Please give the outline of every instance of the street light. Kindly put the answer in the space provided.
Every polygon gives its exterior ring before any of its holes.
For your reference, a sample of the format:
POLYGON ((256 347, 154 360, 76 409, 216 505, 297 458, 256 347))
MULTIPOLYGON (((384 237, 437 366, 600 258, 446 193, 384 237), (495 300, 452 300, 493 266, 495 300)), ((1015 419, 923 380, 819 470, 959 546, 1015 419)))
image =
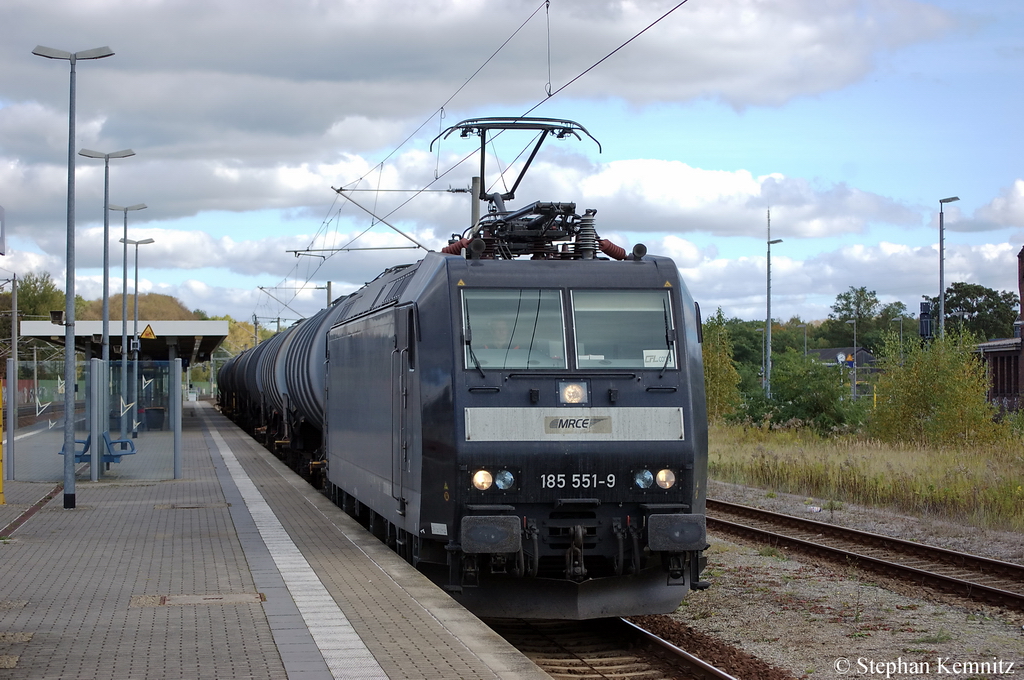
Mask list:
POLYGON ((772 322, 771 309, 771 245, 781 243, 782 239, 770 240, 770 208, 767 213, 767 313, 765 343, 767 348, 766 353, 766 358, 764 364, 765 394, 769 399, 771 396, 771 326, 772 322))
POLYGON ((853 337, 854 341, 853 354, 853 381, 851 389, 852 397, 855 399, 857 395, 856 391, 857 379, 857 348, 856 319, 848 320, 845 323, 853 325, 853 337))
MULTIPOLYGON (((114 205, 109 205, 109 210, 124 211, 124 237, 119 241, 123 243, 122 309, 121 360, 121 394, 124 399, 128 397, 127 383, 128 345, 127 338, 127 247, 127 232, 128 212, 147 208, 145 203, 125 207, 114 205)), ((120 439, 125 439, 127 434, 127 422, 123 413, 121 419, 121 426, 120 439)), ((134 414, 138 412, 136 408, 132 417, 134 422, 134 414)))
POLYGON ((87 149, 80 149, 79 155, 86 157, 104 160, 104 221, 103 244, 102 338, 101 345, 101 359, 109 364, 110 355, 109 350, 109 159, 114 158, 123 158, 135 155, 134 150, 126 149, 109 153, 104 153, 87 149))
POLYGON ((944 274, 944 215, 943 210, 944 204, 959 201, 959 197, 954 196, 949 198, 940 199, 939 232, 939 255, 940 259, 939 266, 939 284, 940 288, 939 299, 939 336, 944 335, 944 301, 945 297, 944 274))
MULTIPOLYGON (((132 402, 134 405, 134 415, 138 412, 138 385, 139 381, 138 372, 139 337, 138 336, 138 246, 154 243, 154 239, 149 238, 136 241, 130 239, 124 238, 119 241, 126 245, 135 245, 135 278, 134 311, 134 326, 132 348, 133 359, 132 402)), ((133 431, 132 435, 136 439, 138 435, 136 420, 133 415, 133 431)))
POLYGON ((75 509, 74 449, 75 445, 74 429, 75 343, 74 325, 75 299, 75 155, 75 125, 76 61, 98 59, 111 56, 115 53, 107 46, 73 53, 39 45, 31 53, 45 58, 67 60, 70 64, 69 125, 66 267, 65 344, 65 355, 64 378, 65 382, 64 413, 64 509, 75 509))
POLYGON ((804 356, 808 355, 807 354, 807 324, 801 324, 796 327, 798 328, 802 328, 804 337, 804 356))

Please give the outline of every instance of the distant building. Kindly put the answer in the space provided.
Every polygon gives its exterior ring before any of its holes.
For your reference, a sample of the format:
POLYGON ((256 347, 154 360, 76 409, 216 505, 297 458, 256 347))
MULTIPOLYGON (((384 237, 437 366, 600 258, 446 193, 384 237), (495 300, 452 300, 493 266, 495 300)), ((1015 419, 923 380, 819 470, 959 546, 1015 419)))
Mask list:
MULTIPOLYGON (((850 368, 854 367, 854 359, 855 349, 851 347, 836 347, 838 348, 809 349, 807 355, 829 366, 844 365, 850 368)), ((874 370, 875 356, 863 347, 856 347, 856 364, 858 371, 865 369, 874 370)))
POLYGON ((1022 361, 1022 335, 1021 330, 1024 323, 1024 247, 1018 254, 1018 290, 1021 300, 1021 308, 1014 324, 1014 338, 988 340, 979 344, 977 348, 985 362, 989 380, 989 400, 1006 410, 1015 411, 1020 408, 1020 396, 1021 386, 1024 381, 1024 361, 1022 361))
POLYGON ((807 355, 828 366, 836 366, 841 365, 848 368, 851 379, 855 362, 857 371, 856 377, 858 385, 857 396, 871 394, 871 389, 865 387, 868 377, 876 371, 875 364, 876 359, 874 355, 863 347, 839 347, 835 348, 815 349, 808 350, 807 355))

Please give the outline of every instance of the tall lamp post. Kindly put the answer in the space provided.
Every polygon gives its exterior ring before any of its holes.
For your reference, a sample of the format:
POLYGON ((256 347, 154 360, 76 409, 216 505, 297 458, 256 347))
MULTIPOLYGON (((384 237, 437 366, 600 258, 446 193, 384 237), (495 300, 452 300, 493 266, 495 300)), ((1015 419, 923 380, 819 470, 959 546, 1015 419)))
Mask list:
MULTIPOLYGON (((128 399, 127 369, 129 349, 127 339, 127 269, 128 253, 127 234, 128 212, 147 208, 145 203, 125 207, 114 205, 109 205, 109 210, 118 211, 123 211, 124 215, 123 237, 120 241, 123 245, 122 307, 121 362, 121 394, 123 398, 128 399)), ((127 427, 126 414, 121 415, 121 425, 120 438, 125 440, 127 433, 127 427)), ((137 407, 133 412, 132 418, 134 423, 134 417, 137 412, 137 407)))
POLYGON ((104 362, 110 362, 109 342, 109 159, 114 158, 123 158, 136 155, 131 149, 126 149, 109 153, 104 153, 87 149, 80 149, 79 155, 86 157, 104 160, 104 212, 103 255, 102 328, 101 357, 104 362))
POLYGON ((68 60, 70 65, 68 172, 67 223, 65 310, 65 354, 64 379, 65 383, 64 406, 64 458, 64 509, 75 509, 74 445, 74 411, 75 397, 74 392, 76 372, 75 361, 74 307, 75 301, 75 136, 76 60, 93 60, 111 56, 115 53, 107 46, 73 53, 39 45, 31 53, 46 58, 68 60))
POLYGON ((765 394, 769 399, 771 396, 771 353, 772 349, 771 342, 771 327, 772 323, 771 308, 771 245, 781 243, 782 239, 771 240, 770 235, 770 210, 768 210, 767 217, 767 312, 765 339, 766 348, 766 356, 764 364, 765 384, 765 394))
POLYGON ((943 209, 945 204, 961 200, 956 196, 940 199, 939 230, 939 255, 940 259, 939 266, 939 284, 940 288, 939 297, 939 336, 944 335, 944 301, 945 297, 944 274, 944 216, 943 209))
POLYGON ((853 338, 854 342, 853 353, 853 378, 851 390, 851 396, 855 399, 857 395, 857 348, 856 319, 848 320, 845 323, 853 325, 853 338))
MULTIPOLYGON (((135 246, 135 264, 134 325, 132 345, 133 364, 132 401, 135 415, 138 411, 138 401, 139 397, 138 390, 139 381, 138 368, 139 341, 138 332, 138 246, 154 243, 154 239, 149 238, 136 241, 131 239, 123 238, 122 243, 135 246)), ((136 420, 133 415, 132 437, 137 438, 138 434, 136 420)))

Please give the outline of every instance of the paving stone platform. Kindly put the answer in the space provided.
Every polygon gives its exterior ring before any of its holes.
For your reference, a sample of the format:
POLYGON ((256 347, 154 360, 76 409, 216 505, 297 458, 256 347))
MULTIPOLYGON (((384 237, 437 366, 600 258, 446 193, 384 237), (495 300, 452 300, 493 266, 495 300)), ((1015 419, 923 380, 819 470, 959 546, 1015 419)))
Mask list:
POLYGON ((210 402, 189 402, 183 415, 182 480, 169 480, 173 441, 171 432, 143 433, 136 442, 140 452, 104 471, 100 482, 89 482, 88 464, 77 467, 75 509, 64 510, 60 475, 49 470, 57 451, 26 438, 16 443, 18 471, 40 481, 4 481, 5 505, 0 506, 0 678, 163 679, 281 678, 319 680, 341 678, 548 678, 543 672, 219 414, 210 402), (45 473, 28 475, 33 465, 46 467, 45 473))

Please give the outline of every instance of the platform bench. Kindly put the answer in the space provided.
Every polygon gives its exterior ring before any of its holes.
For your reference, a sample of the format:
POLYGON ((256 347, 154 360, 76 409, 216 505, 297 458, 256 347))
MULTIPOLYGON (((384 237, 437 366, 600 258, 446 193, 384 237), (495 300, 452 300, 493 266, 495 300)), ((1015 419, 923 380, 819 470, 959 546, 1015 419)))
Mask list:
MULTIPOLYGON (((133 441, 128 439, 111 440, 109 432, 103 432, 102 436, 104 449, 101 451, 100 462, 105 463, 120 463, 123 456, 135 454, 137 451, 133 441), (115 447, 122 444, 126 444, 128 448, 124 450, 115 447)), ((84 440, 75 440, 75 444, 84 446, 81 450, 75 449, 75 463, 91 462, 92 458, 89 451, 91 443, 91 435, 84 440)), ((59 454, 64 455, 63 446, 59 454)))

